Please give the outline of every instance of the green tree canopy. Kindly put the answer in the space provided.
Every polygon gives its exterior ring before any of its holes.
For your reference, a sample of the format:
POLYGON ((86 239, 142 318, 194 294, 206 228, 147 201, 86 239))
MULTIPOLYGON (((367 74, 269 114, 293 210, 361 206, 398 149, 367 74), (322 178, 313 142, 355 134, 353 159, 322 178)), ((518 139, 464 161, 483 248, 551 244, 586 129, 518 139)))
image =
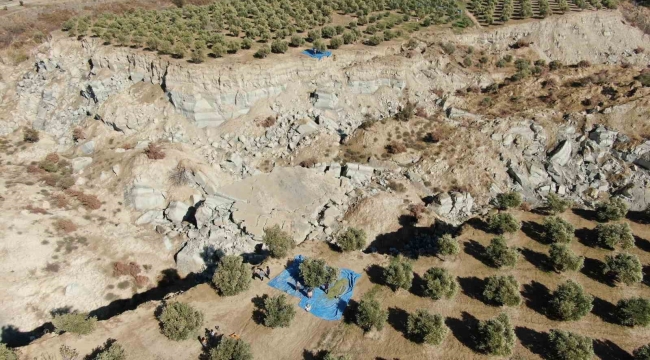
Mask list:
POLYGON ((193 335, 203 323, 203 313, 195 309, 186 303, 178 302, 173 302, 165 305, 159 317, 162 333, 171 340, 179 341, 188 339, 193 335))
POLYGON ((549 359, 585 360, 591 360, 594 356, 593 343, 591 338, 566 331, 553 329, 549 332, 549 342, 550 346, 549 353, 549 359))
POLYGON ((571 280, 568 280, 561 284, 552 295, 549 305, 549 312, 560 320, 569 321, 573 321, 578 320, 590 312, 593 307, 593 297, 584 291, 581 285, 571 280))
POLYGON ((512 351, 516 341, 514 330, 507 314, 502 313, 495 318, 479 322, 478 331, 478 348, 487 354, 495 356, 508 356, 512 354, 512 351))
POLYGON ((324 260, 320 259, 307 258, 299 265, 300 274, 304 284, 308 287, 313 288, 317 288, 324 285, 333 283, 339 276, 339 269, 327 266, 324 260))
POLYGON ((221 258, 212 279, 213 284, 219 293, 223 296, 232 296, 249 289, 252 277, 252 272, 248 265, 244 264, 242 256, 228 255, 221 258))
POLYGON ((411 262, 401 256, 397 256, 392 258, 389 266, 384 269, 384 275, 386 284, 390 286, 393 290, 397 290, 401 288, 406 290, 410 289, 414 277, 411 262))
POLYGON ((445 325, 444 318, 438 314, 432 314, 422 308, 413 313, 409 314, 407 322, 407 332, 411 338, 418 342, 434 345, 440 345, 447 335, 449 331, 448 327, 445 325))
POLYGON ((424 295, 433 299, 438 300, 443 298, 450 299, 457 293, 459 285, 455 277, 453 276, 444 268, 433 267, 428 269, 423 276, 423 291, 424 295))
POLYGON ((515 249, 507 246, 505 238, 502 236, 497 236, 491 240, 491 244, 486 247, 485 254, 485 258, 489 260, 495 268, 510 267, 515 265, 519 255, 518 251, 515 249))
POLYGON ((501 276, 494 275, 487 278, 485 287, 483 293, 484 298, 488 301, 493 302, 499 305, 513 306, 517 306, 521 304, 521 297, 519 291, 519 284, 513 275, 501 276))
POLYGON ((289 251, 295 247, 295 243, 291 236, 280 228, 278 224, 274 226, 269 228, 264 229, 264 235, 262 241, 268 246, 271 257, 276 258, 283 258, 287 256, 289 251))
POLYGON ((616 280, 627 285, 640 282, 643 280, 643 270, 642 265, 636 255, 624 253, 621 253, 614 256, 606 255, 605 265, 603 269, 604 274, 612 275, 615 276, 616 280))

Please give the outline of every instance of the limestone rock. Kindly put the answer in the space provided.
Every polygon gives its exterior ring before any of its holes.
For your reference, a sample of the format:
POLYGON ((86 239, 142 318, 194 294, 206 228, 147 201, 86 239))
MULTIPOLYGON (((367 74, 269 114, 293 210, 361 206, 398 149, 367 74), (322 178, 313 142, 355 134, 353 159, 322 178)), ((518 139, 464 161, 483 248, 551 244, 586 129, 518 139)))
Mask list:
POLYGON ((91 164, 92 164, 93 160, 93 158, 89 157, 78 157, 71 160, 71 164, 73 172, 77 173, 81 171, 91 164))
POLYGON ((80 146, 80 151, 84 154, 88 155, 92 154, 95 150, 95 144, 94 140, 92 140, 85 143, 80 146))
POLYGON ((567 140, 563 140, 549 155, 549 159, 551 163, 556 164, 560 166, 565 166, 570 161, 572 152, 572 147, 571 142, 567 140))
POLYGON ((163 209, 165 206, 165 197, 161 191, 142 185, 135 185, 129 193, 129 202, 136 210, 140 210, 163 209))
POLYGON ((172 201, 164 212, 167 219, 174 223, 180 223, 184 220, 187 215, 189 210, 189 206, 183 202, 177 201, 172 201))

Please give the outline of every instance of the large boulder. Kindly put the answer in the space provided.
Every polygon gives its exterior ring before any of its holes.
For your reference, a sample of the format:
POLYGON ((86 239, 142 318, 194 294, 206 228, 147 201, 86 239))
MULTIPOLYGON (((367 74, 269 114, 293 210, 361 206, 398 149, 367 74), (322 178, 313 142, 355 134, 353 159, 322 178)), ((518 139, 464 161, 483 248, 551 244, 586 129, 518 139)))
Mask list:
POLYGON ((563 140, 549 155, 549 161, 553 164, 561 166, 566 166, 571 159, 572 151, 572 147, 571 142, 567 140, 563 140))
POLYGON ((71 160, 71 164, 73 172, 77 173, 81 171, 88 166, 93 163, 93 158, 89 157, 78 157, 71 160))
POLYGON ((189 205, 179 201, 172 201, 164 212, 167 219, 174 223, 179 223, 183 221, 186 217, 188 213, 189 209, 189 205))
POLYGON ((215 195, 213 196, 207 196, 206 199, 199 203, 195 212, 195 216, 197 227, 200 229, 208 225, 216 219, 221 218, 228 218, 230 215, 230 211, 235 200, 229 197, 221 195, 215 195))
POLYGON ((145 210, 160 209, 164 209, 166 201, 165 197, 161 191, 142 185, 135 185, 130 191, 128 200, 131 205, 137 210, 141 211, 145 210))

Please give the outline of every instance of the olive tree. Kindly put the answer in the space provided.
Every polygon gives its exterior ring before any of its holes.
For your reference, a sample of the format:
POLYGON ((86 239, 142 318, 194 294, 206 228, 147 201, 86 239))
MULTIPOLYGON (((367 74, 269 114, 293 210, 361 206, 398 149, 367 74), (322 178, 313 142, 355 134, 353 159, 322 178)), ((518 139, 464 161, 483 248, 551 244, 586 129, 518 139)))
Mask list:
POLYGON ((288 303, 286 295, 280 294, 281 295, 266 298, 264 301, 264 322, 265 326, 273 328, 282 327, 288 327, 290 323, 294 318, 296 313, 293 304, 288 303))
POLYGON ((384 269, 384 277, 387 285, 388 285, 395 291, 401 288, 406 290, 410 289, 414 277, 411 262, 405 259, 401 256, 397 256, 392 258, 389 266, 384 269))
POLYGON ((620 300, 617 304, 617 313, 619 321, 622 325, 633 326, 640 326, 647 327, 650 323, 650 300, 639 297, 634 298, 620 300))
POLYGON ((638 348, 633 351, 634 359, 637 360, 650 360, 650 344, 646 344, 638 348))
POLYGON ((498 213, 491 215, 488 219, 488 226, 489 230, 494 232, 498 234, 509 233, 515 232, 521 228, 520 222, 514 218, 514 216, 508 213, 498 213))
POLYGON ((241 256, 230 255, 224 256, 220 259, 212 279, 213 284, 221 296, 232 296, 249 289, 252 278, 252 272, 248 265, 243 263, 243 259, 241 256))
POLYGON ((423 276, 423 294, 428 297, 434 300, 438 300, 444 298, 449 299, 455 296, 459 287, 458 283, 455 277, 450 274, 447 270, 443 268, 434 267, 427 270, 423 276))
POLYGON ((640 282, 643 280, 643 272, 642 265, 636 255, 624 253, 621 253, 614 256, 608 255, 606 258, 605 265, 603 269, 604 274, 615 276, 616 280, 627 285, 640 282))
POLYGON ((445 234, 437 239, 436 248, 436 255, 443 258, 449 256, 456 255, 460 253, 460 245, 458 241, 449 234, 445 234))
POLYGON ((556 316, 559 320, 568 321, 578 320, 590 312, 593 307, 593 297, 584 291, 581 285, 571 280, 568 280, 560 285, 552 295, 550 300, 548 309, 551 315, 556 316))
POLYGON ((324 260, 318 259, 308 258, 301 263, 299 267, 300 274, 304 284, 308 287, 313 288, 317 288, 323 285, 332 283, 339 277, 339 269, 327 266, 324 260))
POLYGON ((229 337, 223 336, 218 345, 210 350, 209 355, 209 360, 252 360, 253 358, 252 352, 249 344, 242 340, 229 337))
POLYGON ((482 321, 480 321, 478 327, 478 348, 487 354, 495 356, 508 356, 512 354, 512 351, 516 341, 515 333, 507 314, 502 313, 495 318, 482 321))
POLYGON ((55 314, 52 323, 55 328, 56 332, 67 332, 82 335, 86 335, 92 333, 95 329, 97 320, 96 317, 90 317, 88 313, 82 313, 72 312, 74 313, 55 314))
POLYGON ((549 251, 550 263, 553 268, 556 272, 574 271, 578 271, 583 268, 584 261, 584 257, 574 254, 572 250, 565 244, 552 244, 549 251))
POLYGON ((515 208, 521 206, 522 200, 520 193, 514 192, 502 193, 497 195, 495 201, 497 208, 502 209, 500 210, 505 210, 509 208, 515 208))
POLYGON ((98 351, 96 356, 91 359, 95 360, 123 360, 127 359, 125 351, 121 345, 114 340, 109 339, 103 347, 98 351))
POLYGON ((378 301, 371 294, 366 294, 360 301, 356 317, 357 324, 365 331, 369 331, 374 328, 378 330, 382 329, 388 317, 388 313, 386 310, 382 309, 378 301))
POLYGON ((432 345, 440 345, 447 335, 449 331, 448 327, 445 325, 444 318, 438 314, 432 314, 422 308, 408 315, 407 326, 407 334, 415 341, 432 345))
POLYGON ((364 230, 355 228, 353 227, 349 227, 337 237, 337 243, 341 250, 345 252, 364 249, 366 243, 366 234, 364 230))
POLYGON ((546 217, 543 222, 543 235, 547 242, 554 243, 570 243, 574 235, 575 229, 572 224, 556 216, 552 216, 550 217, 546 217))
POLYGON ((510 267, 514 266, 519 256, 518 250, 507 246, 505 238, 502 236, 497 236, 491 240, 491 244, 486 247, 484 256, 491 262, 494 267, 499 268, 506 267, 506 266, 510 267))
POLYGON ((179 341, 187 339, 194 334, 203 323, 204 318, 203 313, 195 309, 186 303, 178 302, 173 302, 165 305, 159 317, 162 333, 171 340, 179 341))
POLYGON ((599 203, 596 208, 596 216, 598 220, 603 222, 620 220, 626 216, 628 209, 627 204, 620 198, 612 198, 608 201, 599 203))
POLYGON ((635 240, 630 227, 628 223, 616 223, 612 224, 598 224, 595 229, 598 244, 602 247, 612 249, 619 245, 624 249, 628 249, 635 246, 635 240))
POLYGON ((554 329, 550 331, 548 338, 549 343, 548 356, 549 359, 583 360, 590 360, 594 357, 593 343, 591 338, 566 331, 554 329))
POLYGON ((268 246, 271 257, 276 258, 281 258, 286 257, 289 251, 295 247, 295 243, 291 236, 286 232, 281 229, 279 225, 274 226, 269 228, 264 229, 264 235, 262 241, 268 246))
POLYGON ((548 212, 553 215, 565 212, 572 203, 568 200, 563 199, 557 195, 553 193, 549 193, 546 199, 545 206, 548 212))
POLYGON ((521 304, 521 297, 519 291, 519 284, 513 275, 501 276, 494 275, 487 278, 485 287, 483 293, 484 298, 488 301, 495 303, 502 306, 517 306, 521 304))

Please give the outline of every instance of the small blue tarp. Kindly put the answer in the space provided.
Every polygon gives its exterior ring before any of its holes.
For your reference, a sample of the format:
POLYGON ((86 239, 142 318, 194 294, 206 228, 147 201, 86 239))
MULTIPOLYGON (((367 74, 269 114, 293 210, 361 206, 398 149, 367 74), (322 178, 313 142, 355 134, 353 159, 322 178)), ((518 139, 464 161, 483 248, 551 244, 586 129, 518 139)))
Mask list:
POLYGON ((301 52, 304 54, 316 59, 320 60, 325 57, 329 57, 333 54, 332 53, 331 51, 326 51, 320 52, 313 49, 308 49, 301 52))
POLYGON ((301 299, 299 305, 303 310, 309 303, 311 306, 311 313, 320 318, 327 320, 340 320, 352 296, 354 287, 357 281, 361 275, 349 269, 341 269, 341 273, 339 279, 343 278, 348 280, 348 288, 337 298, 329 299, 325 293, 321 288, 313 289, 313 295, 311 299, 307 297, 307 291, 304 287, 298 292, 296 285, 300 278, 299 271, 299 266, 305 258, 301 255, 297 255, 289 267, 268 283, 268 285, 285 292, 290 295, 297 297, 301 299))

